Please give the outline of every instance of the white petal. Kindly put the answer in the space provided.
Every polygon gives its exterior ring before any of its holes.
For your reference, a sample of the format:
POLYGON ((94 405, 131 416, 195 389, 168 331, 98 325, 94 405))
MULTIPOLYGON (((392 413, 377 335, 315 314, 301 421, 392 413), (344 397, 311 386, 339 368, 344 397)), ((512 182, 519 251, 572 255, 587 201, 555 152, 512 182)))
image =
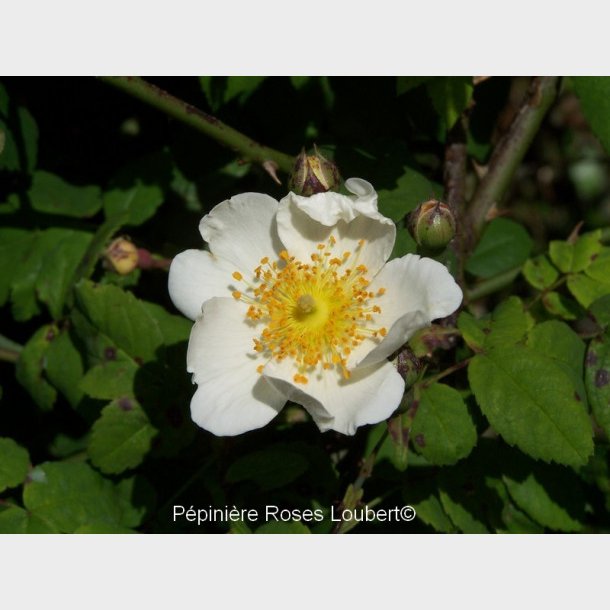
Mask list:
POLYGON ((206 251, 198 250, 188 250, 177 255, 173 260, 169 271, 168 286, 170 297, 175 306, 187 317, 193 320, 201 315, 203 303, 213 297, 230 297, 232 291, 236 289, 236 284, 231 275, 236 269, 234 265, 225 260, 215 257, 206 251))
POLYGON ((452 313, 460 306, 463 297, 462 291, 444 265, 430 258, 422 258, 417 255, 409 254, 399 259, 395 259, 387 263, 370 285, 370 291, 376 292, 383 287, 386 291, 384 295, 375 299, 375 303, 381 307, 381 314, 376 314, 372 326, 376 328, 385 327, 388 332, 386 337, 380 342, 367 338, 350 354, 349 367, 359 366, 366 367, 383 360, 405 343, 416 331, 429 325, 433 320, 446 317, 452 313))
POLYGON ((326 243, 332 233, 337 242, 334 248, 339 257, 346 251, 355 253, 360 240, 364 239, 366 243, 358 255, 358 264, 364 264, 368 269, 371 276, 375 275, 390 256, 395 240, 396 229, 393 221, 380 214, 377 210, 377 196, 371 185, 364 180, 352 178, 346 182, 346 186, 355 196, 347 196, 332 192, 320 193, 307 198, 291 193, 280 201, 277 216, 277 224, 279 236, 287 251, 298 260, 309 261, 310 256, 316 249, 317 243, 326 243))
POLYGON ((240 271, 252 271, 263 257, 273 258, 283 249, 278 237, 275 218, 278 207, 277 201, 266 195, 258 193, 245 193, 234 197, 217 205, 200 222, 200 231, 204 240, 208 242, 210 250, 213 254, 233 263, 240 271))
POLYGON ((365 424, 373 424, 388 418, 398 406, 404 393, 404 382, 393 365, 387 362, 354 371, 350 380, 342 379, 336 370, 325 371, 309 375, 307 384, 295 384, 292 379, 297 369, 292 361, 284 360, 280 362, 273 360, 266 365, 263 374, 290 400, 302 405, 311 415, 321 431, 334 430, 346 434, 353 435, 358 427, 365 424))
POLYGON ((187 355, 187 371, 194 373, 193 380, 199 386, 191 402, 192 419, 201 427, 219 436, 231 436, 264 426, 278 413, 286 402, 286 398, 255 369, 263 362, 254 351, 252 340, 257 334, 250 323, 246 322, 244 304, 233 299, 212 298, 204 304, 202 317, 197 320, 191 332, 187 355))

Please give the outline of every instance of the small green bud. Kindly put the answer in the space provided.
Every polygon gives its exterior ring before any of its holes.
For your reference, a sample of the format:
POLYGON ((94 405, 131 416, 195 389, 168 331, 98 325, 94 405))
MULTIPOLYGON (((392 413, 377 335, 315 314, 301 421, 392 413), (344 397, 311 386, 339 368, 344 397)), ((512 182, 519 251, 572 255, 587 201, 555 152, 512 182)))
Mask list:
POLYGON ((5 144, 5 135, 3 131, 1 129, 0 132, 0 154, 2 154, 5 144))
POLYGON ((332 190, 337 190, 340 182, 340 177, 338 169, 334 163, 323 156, 314 144, 314 155, 307 155, 304 148, 297 158, 289 181, 289 189, 298 195, 307 196, 332 190))
POLYGON ((444 249, 454 237, 456 232, 456 223, 454 215, 452 211, 448 205, 437 200, 432 199, 419 205, 410 215, 408 224, 409 230, 418 245, 430 251, 438 251, 444 249))

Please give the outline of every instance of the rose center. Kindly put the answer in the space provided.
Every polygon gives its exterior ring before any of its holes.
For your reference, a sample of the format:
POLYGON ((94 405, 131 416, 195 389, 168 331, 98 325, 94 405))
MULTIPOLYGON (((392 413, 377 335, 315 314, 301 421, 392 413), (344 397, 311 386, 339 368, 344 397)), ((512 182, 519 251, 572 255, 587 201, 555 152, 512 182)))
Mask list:
MULTIPOLYGON (((233 297, 250 304, 246 316, 250 321, 264 323, 265 327, 259 335, 253 339, 255 351, 265 358, 280 361, 289 358, 296 363, 298 372, 293 376, 296 383, 308 383, 308 376, 317 371, 336 369, 347 379, 350 375, 346 362, 352 350, 368 337, 378 340, 386 334, 386 328, 374 328, 374 315, 382 312, 376 302, 386 291, 382 288, 375 293, 369 289, 370 282, 367 267, 357 262, 365 242, 361 240, 354 254, 345 252, 338 256, 333 252, 336 241, 332 236, 327 244, 319 244, 307 263, 297 260, 285 251, 280 252, 280 262, 270 262, 266 256, 254 271, 253 282, 246 282, 238 271, 233 274, 234 278, 247 284, 244 291, 233 290, 233 297)), ((257 370, 262 371, 265 365, 260 365, 257 370)))

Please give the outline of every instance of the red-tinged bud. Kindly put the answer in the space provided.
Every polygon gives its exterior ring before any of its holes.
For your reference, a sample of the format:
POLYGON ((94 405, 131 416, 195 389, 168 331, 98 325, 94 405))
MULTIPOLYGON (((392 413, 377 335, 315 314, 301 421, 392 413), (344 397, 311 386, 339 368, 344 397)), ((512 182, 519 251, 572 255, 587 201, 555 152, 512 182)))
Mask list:
POLYGON ((304 149, 297 157, 289 182, 289 189, 298 195, 307 196, 332 190, 337 190, 340 183, 340 176, 337 166, 331 161, 325 158, 314 145, 314 155, 307 155, 304 149))
POLYGON ((133 271, 138 265, 138 251, 135 245, 128 239, 124 237, 120 237, 112 241, 112 242, 107 248, 104 255, 105 261, 114 271, 120 275, 126 275, 133 271))
POLYGON ((402 376, 405 381, 405 385, 408 390, 418 379, 423 367, 421 360, 417 357, 413 351, 407 346, 399 353, 396 362, 396 366, 398 373, 402 376))

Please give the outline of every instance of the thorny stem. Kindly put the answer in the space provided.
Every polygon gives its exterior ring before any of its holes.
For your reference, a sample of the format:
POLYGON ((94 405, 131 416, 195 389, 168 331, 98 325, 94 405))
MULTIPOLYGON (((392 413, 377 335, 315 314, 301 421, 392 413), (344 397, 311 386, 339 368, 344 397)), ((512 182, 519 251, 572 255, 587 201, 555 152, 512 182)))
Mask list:
POLYGON ((499 203, 506 192, 513 176, 537 132, 546 113, 556 97, 560 77, 543 76, 533 78, 526 98, 507 132, 496 145, 488 165, 487 172, 480 182, 469 207, 467 227, 472 231, 471 239, 473 243, 487 221, 489 212, 499 203))
POLYGON ((289 173, 293 167, 295 159, 291 156, 260 144, 242 133, 223 123, 217 118, 202 111, 139 77, 108 76, 99 78, 107 83, 112 85, 184 123, 196 129, 239 154, 244 160, 259 163, 269 173, 274 177, 275 168, 289 173))
POLYGON ((450 207, 455 217, 458 231, 450 246, 454 251, 458 263, 456 272, 458 284, 464 286, 464 236, 462 231, 465 199, 467 151, 465 132, 463 123, 464 119, 460 119, 448 134, 447 143, 445 149, 445 157, 443 175, 445 203, 450 207))

